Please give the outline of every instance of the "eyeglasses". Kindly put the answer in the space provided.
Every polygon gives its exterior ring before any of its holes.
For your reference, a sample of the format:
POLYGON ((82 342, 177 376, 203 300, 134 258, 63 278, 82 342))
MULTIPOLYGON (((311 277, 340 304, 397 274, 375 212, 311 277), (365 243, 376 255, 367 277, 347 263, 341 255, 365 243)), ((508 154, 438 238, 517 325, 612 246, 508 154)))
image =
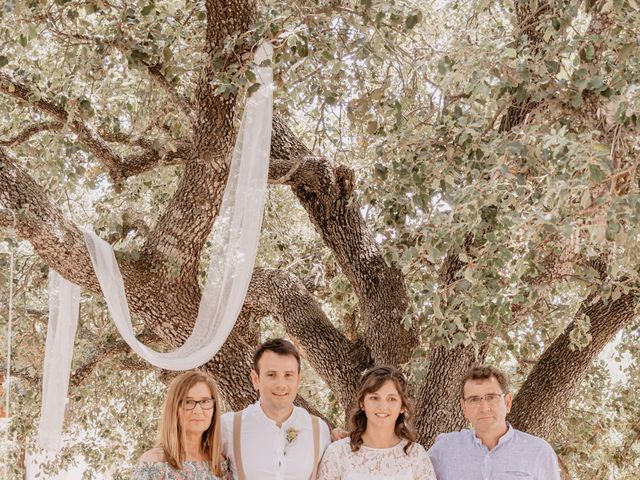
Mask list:
POLYGON ((480 406, 482 401, 485 400, 489 406, 496 407, 499 403, 500 399, 506 395, 506 393, 496 394, 498 393, 491 393, 480 396, 474 396, 463 398, 466 404, 472 407, 476 408, 480 406))
POLYGON ((189 399, 182 401, 182 406, 186 411, 194 410, 197 405, 199 404, 202 410, 210 410, 214 407, 215 401, 211 398, 206 398, 198 401, 189 399))

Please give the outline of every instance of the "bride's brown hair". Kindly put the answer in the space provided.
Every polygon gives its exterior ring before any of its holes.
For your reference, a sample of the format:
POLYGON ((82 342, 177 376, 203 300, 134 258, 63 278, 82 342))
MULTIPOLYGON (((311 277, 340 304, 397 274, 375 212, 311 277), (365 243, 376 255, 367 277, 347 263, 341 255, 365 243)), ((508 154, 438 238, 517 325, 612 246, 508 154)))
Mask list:
POLYGON ((408 441, 404 448, 404 452, 408 453, 411 447, 416 440, 416 434, 411 421, 413 414, 413 405, 406 393, 406 381, 404 375, 396 368, 392 366, 378 366, 365 371, 361 379, 357 396, 349 415, 350 441, 352 451, 357 452, 363 444, 362 436, 366 430, 367 424, 366 414, 362 407, 366 395, 378 391, 386 381, 392 381, 399 394, 404 412, 400 414, 396 420, 395 429, 395 434, 399 437, 408 441))

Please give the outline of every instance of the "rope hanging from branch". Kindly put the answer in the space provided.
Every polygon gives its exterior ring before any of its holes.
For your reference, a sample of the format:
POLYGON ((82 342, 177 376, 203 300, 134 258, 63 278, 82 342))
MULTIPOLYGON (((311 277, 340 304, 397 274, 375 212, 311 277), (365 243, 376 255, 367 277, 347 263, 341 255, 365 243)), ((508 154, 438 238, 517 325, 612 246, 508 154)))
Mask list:
MULTIPOLYGON (((193 331, 184 344, 173 352, 159 353, 136 340, 125 295, 124 284, 112 247, 92 232, 84 232, 85 242, 108 307, 118 331, 133 350, 153 365, 167 370, 186 370, 200 366, 212 358, 222 346, 232 329, 243 305, 253 270, 261 226, 267 185, 272 123, 272 66, 261 67, 262 62, 271 58, 272 46, 265 42, 258 49, 255 60, 261 85, 247 100, 231 161, 229 175, 212 239, 212 258, 208 269, 207 278, 193 331)), ((53 342, 50 350, 48 331, 43 386, 43 406, 38 436, 40 446, 52 450, 59 450, 65 401, 69 379, 71 355, 68 364, 60 365, 59 360, 63 350, 72 352, 74 328, 70 326, 64 333, 66 340, 53 342)), ((72 323, 74 310, 77 314, 79 303, 79 289, 77 297, 71 283, 53 272, 53 286, 59 279, 60 287, 59 299, 63 296, 68 299, 50 310, 50 323, 52 312, 72 323)))
MULTIPOLYGON (((8 311, 7 334, 7 346, 6 369, 4 384, 5 405, 4 406, 3 415, 9 422, 10 418, 10 410, 11 404, 10 400, 11 386, 11 374, 13 322, 13 306, 14 294, 13 289, 15 266, 15 261, 13 249, 9 245, 8 252, 9 273, 8 278, 8 311)), ((5 424, 5 449, 3 463, 3 478, 8 478, 9 432, 9 426, 5 424)), ((14 211, 6 208, 11 214, 13 222, 13 230, 15 233, 16 223, 16 217, 14 211)))

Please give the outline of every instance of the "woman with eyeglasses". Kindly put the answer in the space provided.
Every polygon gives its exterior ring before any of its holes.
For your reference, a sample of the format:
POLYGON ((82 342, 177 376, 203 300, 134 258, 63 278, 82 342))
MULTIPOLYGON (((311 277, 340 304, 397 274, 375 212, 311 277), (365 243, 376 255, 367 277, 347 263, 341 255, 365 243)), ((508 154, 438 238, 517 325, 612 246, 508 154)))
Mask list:
POLYGON ((207 374, 197 371, 189 371, 175 378, 170 384, 164 404, 162 416, 159 423, 158 441, 156 447, 143 454, 131 480, 214 480, 223 478, 220 427, 220 408, 219 395, 214 380, 207 374))
POLYGON ((333 443, 327 448, 320 463, 318 480, 436 480, 432 465, 424 448, 419 444, 415 443, 416 435, 411 423, 412 405, 406 394, 406 382, 402 373, 394 367, 380 366, 369 370, 362 376, 356 401, 350 415, 349 422, 351 430, 348 437, 333 443))

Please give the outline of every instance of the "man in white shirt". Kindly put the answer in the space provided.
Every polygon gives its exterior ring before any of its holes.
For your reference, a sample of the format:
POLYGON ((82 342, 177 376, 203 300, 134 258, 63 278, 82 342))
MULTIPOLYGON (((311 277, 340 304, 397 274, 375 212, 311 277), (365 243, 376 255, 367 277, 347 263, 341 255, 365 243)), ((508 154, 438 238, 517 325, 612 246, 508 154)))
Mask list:
POLYGON ((258 401, 240 412, 232 412, 222 415, 222 431, 223 453, 228 460, 234 480, 314 480, 318 463, 330 441, 329 428, 325 422, 312 416, 304 409, 293 405, 300 386, 300 355, 291 343, 283 339, 271 339, 262 344, 255 352, 251 376, 252 382, 260 397, 258 401))

